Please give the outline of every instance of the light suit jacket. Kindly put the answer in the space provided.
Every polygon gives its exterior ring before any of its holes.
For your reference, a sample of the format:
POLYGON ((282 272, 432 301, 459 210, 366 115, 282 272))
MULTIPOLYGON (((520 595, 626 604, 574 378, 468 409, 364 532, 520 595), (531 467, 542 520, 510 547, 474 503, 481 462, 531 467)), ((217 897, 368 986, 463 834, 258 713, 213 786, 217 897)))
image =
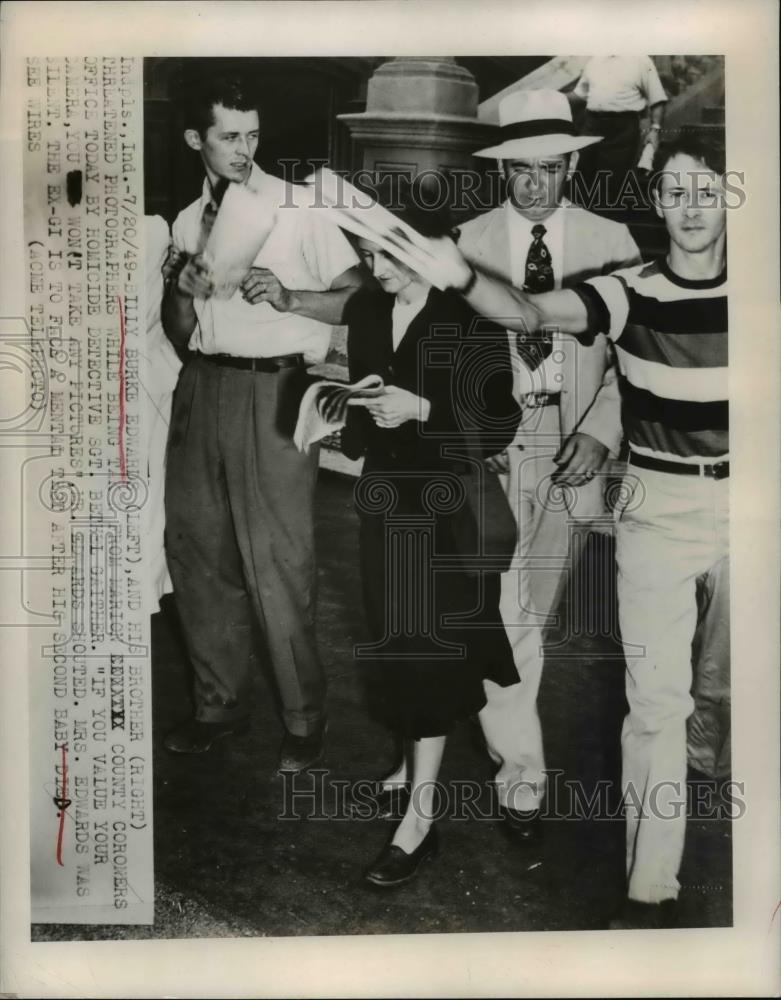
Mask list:
MULTIPOLYGON (((525 411, 515 442, 528 448, 558 438, 559 445, 576 430, 590 435, 605 445, 614 456, 618 454, 622 437, 619 391, 615 366, 611 362, 606 338, 600 333, 592 346, 586 348, 567 336, 560 405, 525 411)), ((603 274, 641 262, 640 253, 627 227, 567 203, 560 210, 566 212, 564 228, 562 287, 568 287, 595 275, 603 274)), ((459 249, 478 269, 511 284, 512 255, 510 249, 506 209, 503 205, 460 226, 459 249)), ((513 335, 511 335, 511 350, 516 358, 513 335)))

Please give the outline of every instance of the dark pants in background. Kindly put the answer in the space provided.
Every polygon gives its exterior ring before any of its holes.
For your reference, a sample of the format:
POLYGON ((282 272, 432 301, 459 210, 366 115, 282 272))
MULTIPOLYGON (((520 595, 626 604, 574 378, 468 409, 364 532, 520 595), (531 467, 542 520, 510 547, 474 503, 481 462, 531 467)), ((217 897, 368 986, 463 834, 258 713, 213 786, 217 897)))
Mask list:
POLYGON ((306 456, 293 445, 292 434, 306 374, 299 367, 267 372, 222 367, 202 356, 194 356, 183 369, 174 399, 169 437, 166 479, 166 544, 175 597, 195 677, 196 719, 207 722, 228 722, 248 716, 255 619, 261 625, 282 702, 284 723, 291 733, 304 737, 315 731, 324 716, 325 678, 317 652, 314 627, 316 569, 314 550, 313 505, 318 459, 316 447, 306 456))
POLYGON ((635 189, 625 188, 627 172, 636 168, 640 153, 640 133, 639 114, 633 111, 621 112, 596 112, 586 111, 581 131, 584 136, 604 136, 602 141, 580 151, 578 163, 580 182, 577 200, 583 207, 615 219, 622 216, 633 207, 630 191, 635 189), (606 181, 595 187, 600 170, 606 173, 606 181), (589 200, 586 193, 592 189, 600 193, 589 200), (622 190, 626 195, 626 203, 622 206, 622 190))

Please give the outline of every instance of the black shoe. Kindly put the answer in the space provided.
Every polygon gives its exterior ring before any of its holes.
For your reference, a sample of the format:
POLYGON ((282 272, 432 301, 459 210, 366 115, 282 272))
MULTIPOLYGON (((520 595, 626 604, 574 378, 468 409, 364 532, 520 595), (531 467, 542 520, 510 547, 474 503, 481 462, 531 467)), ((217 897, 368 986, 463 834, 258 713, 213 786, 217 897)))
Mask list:
POLYGON ((384 786, 381 781, 359 781, 354 783, 348 793, 345 803, 345 808, 348 815, 355 819, 369 820, 395 818, 400 820, 408 806, 410 798, 410 787, 408 783, 384 786))
POLYGON ((207 752, 217 740, 229 735, 245 733, 248 729, 249 723, 246 718, 228 722, 206 722, 195 719, 190 720, 178 726, 166 736, 163 742, 166 749, 172 753, 185 754, 199 754, 207 752))
POLYGON ((531 843, 539 839, 542 831, 540 810, 520 811, 504 806, 500 806, 500 811, 503 821, 503 826, 506 833, 512 840, 522 843, 531 843))
POLYGON ((373 885, 385 888, 401 885, 413 879, 421 864, 435 855, 438 849, 438 836, 436 828, 432 826, 420 844, 412 853, 408 853, 398 846, 390 844, 385 847, 374 863, 366 872, 365 879, 373 885))
POLYGON ((298 773, 320 762, 324 755, 324 741, 326 730, 326 724, 322 723, 314 733, 301 737, 286 731, 282 743, 278 768, 278 773, 298 773))
POLYGON ((677 921, 677 899, 669 899, 656 903, 648 903, 626 898, 619 912, 609 923, 609 929, 666 929, 675 928, 677 921))

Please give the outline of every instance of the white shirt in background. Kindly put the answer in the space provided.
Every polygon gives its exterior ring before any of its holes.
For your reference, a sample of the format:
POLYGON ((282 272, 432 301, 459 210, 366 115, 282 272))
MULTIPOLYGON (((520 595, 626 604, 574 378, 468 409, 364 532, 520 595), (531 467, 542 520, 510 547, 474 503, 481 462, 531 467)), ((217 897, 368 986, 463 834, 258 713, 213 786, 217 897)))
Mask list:
POLYGON ((587 110, 597 112, 624 112, 629 111, 642 112, 646 107, 668 100, 654 63, 648 55, 632 56, 611 56, 593 57, 587 63, 573 91, 576 96, 586 99, 587 110))

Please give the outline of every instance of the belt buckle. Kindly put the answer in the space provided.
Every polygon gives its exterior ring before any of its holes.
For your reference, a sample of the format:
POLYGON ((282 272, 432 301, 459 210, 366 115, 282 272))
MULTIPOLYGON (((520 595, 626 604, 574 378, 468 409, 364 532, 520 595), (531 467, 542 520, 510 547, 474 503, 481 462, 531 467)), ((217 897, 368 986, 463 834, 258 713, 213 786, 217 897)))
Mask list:
POLYGON ((549 393, 541 391, 539 392, 529 393, 524 398, 524 405, 529 408, 539 408, 545 405, 548 397, 549 393))
POLYGON ((714 480, 720 480, 727 477, 729 464, 727 461, 721 461, 712 465, 712 476, 714 480))

